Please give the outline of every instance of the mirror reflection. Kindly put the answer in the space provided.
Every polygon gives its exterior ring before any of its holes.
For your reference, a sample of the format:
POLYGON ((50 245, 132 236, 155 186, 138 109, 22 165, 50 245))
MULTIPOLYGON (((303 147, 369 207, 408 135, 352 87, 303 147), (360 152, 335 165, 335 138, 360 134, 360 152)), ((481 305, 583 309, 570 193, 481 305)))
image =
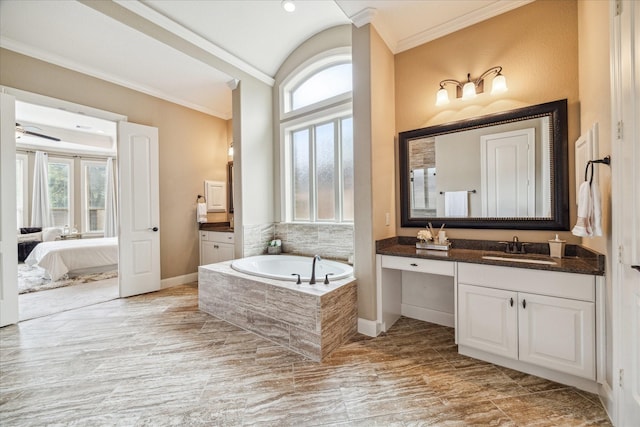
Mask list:
POLYGON ((424 226, 427 222, 438 223, 446 222, 450 226, 482 228, 565 229, 568 223, 568 199, 566 123, 566 100, 563 100, 459 122, 400 133, 401 208, 402 226, 424 226))
POLYGON ((410 217, 551 217, 550 146, 550 127, 549 116, 447 134, 409 140, 409 174, 411 198, 410 203, 410 217))

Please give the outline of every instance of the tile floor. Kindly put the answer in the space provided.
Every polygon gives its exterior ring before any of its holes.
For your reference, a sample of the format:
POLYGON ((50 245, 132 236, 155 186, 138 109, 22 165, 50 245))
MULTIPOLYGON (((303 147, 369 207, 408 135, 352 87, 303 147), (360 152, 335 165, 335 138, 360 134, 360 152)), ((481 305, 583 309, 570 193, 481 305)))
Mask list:
POLYGON ((229 426, 244 425, 299 426, 331 425, 344 426, 403 426, 426 425, 449 426, 580 426, 611 425, 595 395, 456 354, 452 329, 402 317, 387 334, 374 339, 358 335, 319 365, 254 335, 198 311, 196 285, 185 285, 146 295, 115 300, 27 321, 0 329, 0 426, 229 426))

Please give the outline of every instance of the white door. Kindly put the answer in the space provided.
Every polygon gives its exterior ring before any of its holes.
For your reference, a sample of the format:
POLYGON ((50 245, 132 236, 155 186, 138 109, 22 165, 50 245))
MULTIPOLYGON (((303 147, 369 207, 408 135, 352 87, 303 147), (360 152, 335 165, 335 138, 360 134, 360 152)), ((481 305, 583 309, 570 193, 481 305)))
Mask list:
POLYGON ((519 360, 578 376, 595 380, 595 304, 590 302, 559 298, 523 293, 519 293, 518 309, 519 331, 519 360))
POLYGON ((619 5, 619 14, 612 13, 612 34, 613 38, 611 59, 612 65, 612 128, 621 130, 613 134, 612 171, 613 272, 614 302, 614 356, 617 369, 614 373, 617 385, 618 415, 617 426, 637 426, 640 419, 640 270, 640 246, 640 158, 640 54, 640 5, 637 1, 623 0, 619 5))
POLYGON ((121 297, 125 297, 159 290, 161 286, 160 279, 159 186, 158 153, 158 132, 157 128, 119 121, 118 132, 118 161, 120 194, 119 213, 119 276, 121 297))
POLYGON ((15 122, 15 97, 0 93, 1 116, 0 129, 0 204, 1 208, 0 215, 0 327, 18 322, 17 251, 16 187, 15 122))
POLYGON ((460 345, 464 345, 513 359, 518 359, 517 316, 517 293, 509 291, 462 284, 458 284, 458 341, 460 345))
POLYGON ((482 199, 482 217, 522 217, 535 216, 535 128, 513 131, 481 136, 481 177, 482 199))

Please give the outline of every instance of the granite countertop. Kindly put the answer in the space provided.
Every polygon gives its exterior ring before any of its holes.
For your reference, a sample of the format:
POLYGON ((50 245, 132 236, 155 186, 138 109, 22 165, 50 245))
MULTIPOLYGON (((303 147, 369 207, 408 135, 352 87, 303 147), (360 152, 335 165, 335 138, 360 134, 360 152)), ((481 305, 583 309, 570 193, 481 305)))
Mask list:
POLYGON ((604 275, 605 256, 580 245, 566 245, 564 258, 550 258, 548 244, 544 243, 529 243, 525 246, 527 254, 507 254, 504 249, 505 245, 494 241, 470 240, 455 239, 451 240, 452 244, 451 249, 447 251, 416 249, 415 244, 417 238, 400 236, 376 241, 376 253, 382 255, 398 256, 493 265, 521 268, 593 275, 604 275), (556 265, 536 264, 498 260, 483 259, 483 256, 514 257, 523 257, 554 261, 556 265))
POLYGON ((205 223, 199 223, 199 230, 209 231, 222 232, 233 232, 235 229, 230 226, 230 222, 207 222, 205 223))

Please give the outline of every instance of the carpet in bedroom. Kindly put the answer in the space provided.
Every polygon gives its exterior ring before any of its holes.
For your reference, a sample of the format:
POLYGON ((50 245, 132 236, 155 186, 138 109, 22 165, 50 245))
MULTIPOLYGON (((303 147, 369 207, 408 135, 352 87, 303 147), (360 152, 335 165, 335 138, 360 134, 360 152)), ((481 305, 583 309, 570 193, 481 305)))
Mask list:
POLYGON ((19 304, 19 320, 22 321, 50 315, 96 304, 119 298, 119 288, 118 277, 94 282, 82 283, 71 286, 47 290, 40 292, 34 292, 22 294, 18 296, 19 304))
POLYGON ((64 287, 68 286, 105 280, 117 277, 117 271, 113 271, 80 275, 69 277, 65 276, 59 280, 55 281, 45 278, 45 272, 42 268, 35 266, 31 266, 21 263, 18 266, 18 293, 22 294, 64 287))

